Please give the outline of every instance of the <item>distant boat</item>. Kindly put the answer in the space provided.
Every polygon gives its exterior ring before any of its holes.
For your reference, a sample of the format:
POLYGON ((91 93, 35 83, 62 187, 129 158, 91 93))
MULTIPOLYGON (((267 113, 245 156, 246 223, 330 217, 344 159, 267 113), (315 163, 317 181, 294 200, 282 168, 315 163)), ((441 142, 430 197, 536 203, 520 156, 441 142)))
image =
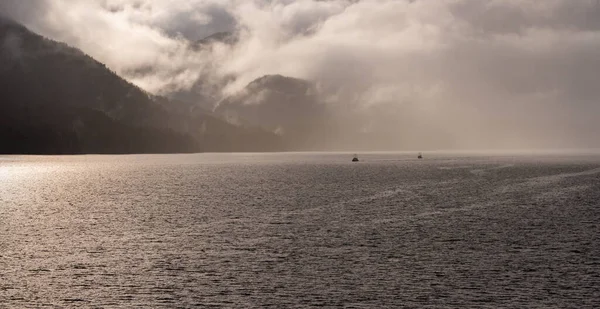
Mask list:
POLYGON ((424 158, 423 157, 421 153, 419 153, 417 158, 420 159, 424 158))
POLYGON ((352 160, 352 162, 358 162, 359 160, 356 154, 355 154, 352 160))

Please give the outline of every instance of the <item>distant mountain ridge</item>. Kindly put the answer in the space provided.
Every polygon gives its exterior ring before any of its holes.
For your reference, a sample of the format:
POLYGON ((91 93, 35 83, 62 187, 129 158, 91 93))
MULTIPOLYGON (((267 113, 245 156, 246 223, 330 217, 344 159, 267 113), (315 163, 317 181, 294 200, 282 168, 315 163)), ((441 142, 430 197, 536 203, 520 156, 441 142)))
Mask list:
POLYGON ((47 39, 10 20, 0 19, 0 77, 3 81, 0 87, 0 137, 2 141, 0 153, 109 153, 164 152, 231 151, 264 151, 283 150, 280 138, 274 134, 257 128, 238 127, 220 120, 194 104, 179 102, 149 94, 121 78, 101 63, 68 45, 47 39))
POLYGON ((314 84, 306 80, 278 75, 265 75, 251 82, 241 91, 221 101, 215 109, 215 113, 221 116, 232 123, 250 126, 259 126, 265 129, 276 133, 283 137, 289 149, 298 150, 312 150, 323 149, 327 141, 325 133, 331 133, 334 129, 331 122, 330 112, 325 104, 320 101, 314 84))

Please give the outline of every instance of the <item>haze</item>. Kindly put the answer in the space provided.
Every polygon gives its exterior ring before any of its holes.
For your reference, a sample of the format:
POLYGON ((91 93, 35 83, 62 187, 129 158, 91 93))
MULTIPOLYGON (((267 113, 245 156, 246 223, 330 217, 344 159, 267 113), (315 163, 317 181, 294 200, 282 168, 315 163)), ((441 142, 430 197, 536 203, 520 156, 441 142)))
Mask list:
POLYGON ((421 149, 600 148, 600 82, 600 0, 492 0, 338 1, 132 0, 43 0, 35 1, 5 0, 0 3, 2 13, 43 35, 79 48, 133 83, 152 93, 170 97, 183 95, 213 109, 224 99, 242 91, 247 84, 264 75, 279 74, 312 82, 320 102, 326 105, 336 130, 321 133, 330 139, 330 149, 421 149), (194 42, 218 32, 238 32, 239 40, 234 44, 216 43, 209 49, 195 47, 194 42))

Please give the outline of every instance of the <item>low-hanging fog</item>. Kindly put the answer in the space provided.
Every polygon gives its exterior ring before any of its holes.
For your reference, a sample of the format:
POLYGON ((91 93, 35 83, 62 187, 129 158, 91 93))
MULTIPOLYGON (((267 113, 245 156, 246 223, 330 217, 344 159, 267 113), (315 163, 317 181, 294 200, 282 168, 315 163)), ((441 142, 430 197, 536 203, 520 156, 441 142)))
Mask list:
POLYGON ((5 0, 0 3, 1 12, 43 35, 79 48, 105 64, 119 74, 149 92, 168 96, 188 91, 214 108, 225 97, 236 94, 255 79, 268 74, 276 74, 309 80, 314 83, 319 99, 330 110, 332 130, 323 131, 333 149, 400 149, 579 148, 600 147, 600 1, 596 0, 366 0, 362 1, 338 0, 327 1, 305 0, 43 0, 35 1, 5 0), (195 42, 214 33, 224 31, 238 33, 238 42, 232 45, 217 43, 210 48, 197 48, 195 42))

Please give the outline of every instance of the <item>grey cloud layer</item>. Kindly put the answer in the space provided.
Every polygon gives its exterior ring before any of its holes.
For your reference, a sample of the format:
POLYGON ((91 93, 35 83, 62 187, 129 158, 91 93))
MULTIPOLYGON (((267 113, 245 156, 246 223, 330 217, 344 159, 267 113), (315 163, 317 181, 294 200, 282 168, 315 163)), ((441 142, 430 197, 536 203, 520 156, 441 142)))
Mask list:
MULTIPOLYGON (((147 90, 158 93, 167 93, 190 88, 199 77, 220 81, 229 76, 237 77, 224 88, 224 93, 233 93, 263 74, 281 74, 315 81, 325 98, 343 114, 349 110, 361 113, 362 117, 344 116, 368 130, 391 132, 418 127, 441 127, 457 147, 472 147, 583 146, 593 144, 600 133, 600 51, 600 2, 595 0, 446 0, 315 1, 157 0, 80 0, 28 1, 8 0, 0 4, 2 11, 36 31, 80 48, 147 90), (238 30, 242 39, 235 47, 219 46, 210 51, 193 51, 188 43, 215 32, 238 30)), ((429 137, 415 133, 416 140, 429 137)))

